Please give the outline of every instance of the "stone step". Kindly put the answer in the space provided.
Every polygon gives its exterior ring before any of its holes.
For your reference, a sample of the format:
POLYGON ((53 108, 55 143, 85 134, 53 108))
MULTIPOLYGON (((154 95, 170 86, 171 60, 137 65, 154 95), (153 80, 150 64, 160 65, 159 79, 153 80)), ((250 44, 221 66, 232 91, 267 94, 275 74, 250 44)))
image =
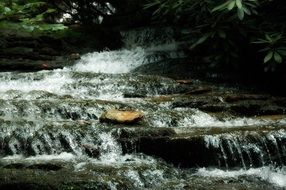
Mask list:
POLYGON ((141 134, 138 129, 134 130, 130 129, 122 129, 120 139, 121 144, 126 153, 134 152, 138 152, 162 158, 168 162, 180 167, 217 167, 229 169, 230 168, 241 168, 258 167, 270 164, 279 166, 286 164, 286 135, 285 126, 255 126, 249 127, 218 128, 177 128, 173 129, 153 128, 149 130, 143 130, 141 134))
POLYGON ((286 164, 286 125, 256 126, 229 127, 227 128, 213 127, 197 128, 193 127, 185 128, 158 128, 139 125, 135 126, 120 124, 114 124, 100 123, 96 120, 92 121, 70 121, 70 120, 54 122, 48 121, 8 121, 2 120, 0 132, 0 156, 19 154, 23 155, 27 157, 37 155, 48 154, 59 154, 63 152, 69 152, 78 156, 82 155, 97 158, 104 152, 113 151, 113 148, 122 147, 122 154, 140 153, 161 158, 172 164, 182 167, 211 167, 231 168, 242 167, 246 168, 251 167, 257 167, 270 164, 275 165, 281 165, 286 164), (103 138, 120 143, 110 147, 107 151, 103 148, 105 140, 103 138))
POLYGON ((235 117, 227 113, 223 114, 207 114, 196 109, 186 108, 173 108, 168 106, 171 104, 165 104, 161 102, 153 101, 148 98, 143 101, 137 101, 133 99, 124 103, 120 101, 116 101, 80 99, 75 99, 67 95, 61 96, 41 91, 32 91, 26 94, 22 94, 17 91, 11 91, 2 97, 8 96, 10 98, 15 97, 12 99, 0 99, 0 117, 4 120, 17 120, 22 119, 44 121, 60 121, 69 119, 74 121, 79 120, 99 120, 103 113, 110 110, 133 111, 137 111, 142 112, 143 116, 139 123, 144 126, 161 127, 199 127, 216 126, 227 127, 245 125, 265 125, 279 123, 285 123, 285 118, 283 114, 276 118, 275 116, 259 118, 253 117, 254 118, 235 117), (18 97, 26 99, 18 99, 18 97), (35 99, 30 99, 31 96, 35 99))
POLYGON ((84 190, 89 189, 111 189, 115 188, 119 190, 134 189, 145 189, 168 190, 178 189, 211 190, 221 189, 226 190, 239 190, 243 189, 254 190, 282 190, 283 188, 273 185, 262 180, 257 177, 250 177, 244 176, 219 178, 198 176, 189 174, 185 174, 171 167, 167 168, 162 166, 156 167, 152 166, 146 167, 119 166, 115 165, 115 166, 104 167, 100 166, 94 167, 90 167, 90 169, 83 169, 80 171, 74 171, 74 169, 63 169, 56 171, 46 171, 42 169, 37 169, 38 166, 21 169, 15 169, 1 168, 0 173, 0 190, 6 190, 29 189, 53 190, 72 189, 84 190))

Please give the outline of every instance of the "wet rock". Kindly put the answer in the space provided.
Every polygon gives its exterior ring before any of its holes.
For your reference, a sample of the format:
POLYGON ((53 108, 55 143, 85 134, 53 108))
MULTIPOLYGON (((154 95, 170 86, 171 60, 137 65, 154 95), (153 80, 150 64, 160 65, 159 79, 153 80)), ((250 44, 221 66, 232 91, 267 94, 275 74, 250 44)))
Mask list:
POLYGON ((78 53, 73 53, 71 54, 70 54, 68 58, 70 59, 68 60, 76 60, 80 59, 80 54, 78 53))
POLYGON ((238 94, 234 95, 228 95, 223 99, 227 102, 235 102, 243 100, 267 100, 269 97, 265 95, 249 94, 238 94))
POLYGON ((163 95, 161 96, 152 97, 151 100, 153 102, 160 103, 169 102, 173 100, 175 98, 172 96, 163 95))
POLYGON ((274 103, 278 105, 279 106, 286 107, 286 98, 282 97, 277 97, 274 99, 274 103))
POLYGON ((166 161, 181 167, 219 167, 223 168, 242 167, 259 167, 271 163, 281 165, 285 164, 285 155, 280 154, 279 152, 283 151, 283 145, 286 141, 286 136, 281 136, 281 132, 286 128, 284 127, 273 126, 271 127, 251 127, 221 128, 217 128, 213 127, 209 128, 181 129, 175 130, 177 133, 157 133, 160 131, 154 132, 158 135, 150 135, 142 133, 141 135, 129 135, 127 130, 124 131, 125 135, 121 136, 120 141, 124 151, 128 153, 133 152, 140 152, 149 155, 160 157, 166 161), (261 157, 261 155, 266 155, 269 157, 261 157))
MULTIPOLYGON (((111 189, 109 184, 98 177, 93 176, 90 172, 87 174, 83 172, 77 174, 71 170, 63 171, 62 170, 50 171, 43 170, 25 169, 18 170, 12 169, 1 169, 0 174, 0 190, 17 190, 21 189, 36 190, 40 189, 43 190, 51 190, 74 189, 82 190, 91 189, 97 189, 95 190, 104 189, 111 189)), ((120 189, 131 189, 123 185, 120 179, 119 181, 123 187, 120 189)), ((106 181, 113 180, 108 175, 106 181)))
POLYGON ((278 121, 282 119, 285 119, 286 117, 286 115, 264 115, 256 117, 257 118, 265 119, 269 120, 278 121))
POLYGON ((201 86, 199 87, 187 92, 186 94, 190 95, 203 94, 213 91, 211 90, 213 89, 209 87, 205 87, 201 86))
POLYGON ((115 136, 119 139, 131 139, 143 137, 148 137, 152 138, 161 137, 168 137, 176 135, 176 132, 171 128, 154 128, 148 127, 150 128, 142 127, 131 128, 127 127, 129 128, 119 128, 119 129, 114 131, 114 136, 115 136))
POLYGON ((92 144, 83 144, 82 146, 85 150, 86 154, 91 157, 95 158, 99 157, 100 153, 100 151, 99 147, 92 144))
POLYGON ((215 101, 216 100, 212 97, 193 97, 195 98, 188 96, 190 97, 177 97, 172 103, 172 108, 187 107, 192 108, 196 108, 201 109, 203 106, 208 105, 212 105, 215 101))
POLYGON ((21 163, 15 163, 11 164, 8 164, 4 166, 3 167, 3 168, 10 169, 21 169, 25 168, 25 165, 21 163))
MULTIPOLYGON (((286 108, 280 100, 274 97, 269 97, 266 95, 235 95, 231 94, 231 95, 218 94, 214 91, 210 94, 196 94, 195 90, 193 94, 188 94, 181 96, 173 97, 174 99, 171 104, 171 108, 194 108, 198 109, 202 111, 213 112, 226 112, 231 113, 235 115, 247 116, 270 115, 282 115, 286 113, 286 108)), ((197 92, 200 93, 200 90, 197 92)))
POLYGON ((133 124, 137 123, 142 120, 144 116, 142 112, 140 111, 128 111, 112 109, 105 112, 101 115, 100 120, 102 122, 107 122, 125 124, 133 124))
POLYGON ((52 48, 48 47, 44 47, 40 49, 39 48, 39 53, 42 54, 50 55, 55 56, 55 55, 59 55, 61 54, 52 48))
POLYGON ((33 55, 28 55, 24 58, 25 57, 17 58, 7 58, 1 58, 1 55, 0 58, 0 70, 3 71, 32 71, 45 70, 49 70, 61 68, 72 65, 73 63, 68 62, 64 57, 55 57, 51 58, 50 56, 46 57, 40 56, 33 57, 33 55))
POLYGON ((11 55, 23 55, 31 53, 33 53, 33 48, 21 47, 14 47, 12 48, 8 48, 3 50, 3 54, 4 53, 11 55))
POLYGON ((269 115, 284 114, 285 112, 285 108, 281 107, 271 103, 272 102, 262 101, 250 100, 248 101, 241 101, 234 104, 230 104, 230 110, 238 114, 243 115, 251 116, 258 115, 269 115))
POLYGON ((123 96, 125 97, 123 98, 143 98, 147 96, 146 92, 140 92, 140 90, 139 90, 135 92, 124 92, 123 96))
POLYGON ((182 84, 193 84, 193 81, 191 80, 176 80, 177 83, 182 84))
POLYGON ((50 163, 40 163, 38 164, 34 164, 27 167, 29 169, 34 169, 48 171, 57 171, 63 169, 64 167, 63 165, 50 163))

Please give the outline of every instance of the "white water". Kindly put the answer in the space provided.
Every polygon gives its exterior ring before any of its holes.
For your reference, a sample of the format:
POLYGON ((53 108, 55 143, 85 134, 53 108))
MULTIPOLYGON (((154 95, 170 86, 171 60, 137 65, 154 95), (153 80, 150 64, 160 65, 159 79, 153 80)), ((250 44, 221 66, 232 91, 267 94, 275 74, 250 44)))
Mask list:
MULTIPOLYGON (((91 73, 95 74, 95 73, 118 74, 128 73, 134 69, 147 63, 150 62, 150 55, 147 61, 147 57, 148 53, 142 48, 138 47, 133 49, 124 49, 113 51, 108 51, 89 53, 83 56, 74 66, 61 69, 57 69, 52 71, 43 71, 32 73, 25 73, 19 74, 11 72, 1 73, 0 76, 0 95, 2 99, 11 99, 19 97, 23 99, 34 99, 35 97, 30 93, 37 91, 52 93, 56 95, 70 95, 76 98, 89 99, 119 100, 123 98, 123 95, 121 91, 124 88, 134 90, 132 86, 126 88, 125 84, 115 84, 117 83, 111 80, 120 80, 118 79, 113 79, 111 74, 109 78, 101 79, 100 76, 92 78, 82 78, 80 79, 72 77, 73 73, 87 73, 87 75, 91 73), (96 94, 93 92, 97 90, 96 94)), ((161 45, 159 48, 164 48, 165 45, 161 45)), ((137 81, 131 77, 131 81, 137 81)))
POLYGON ((127 73, 139 66, 145 64, 145 51, 141 48, 134 48, 136 49, 128 50, 124 49, 115 51, 108 51, 91 53, 84 55, 80 61, 75 65, 71 67, 67 68, 50 71, 42 71, 35 73, 31 73, 23 74, 18 78, 13 78, 14 73, 10 72, 2 73, 0 76, 0 94, 3 94, 2 98, 9 99, 9 95, 3 93, 13 90, 17 90, 23 92, 29 92, 37 90, 44 91, 61 95, 68 94, 85 93, 77 90, 79 92, 72 91, 64 86, 78 82, 70 76, 71 72, 78 72, 101 73, 107 73, 112 74, 127 73), (44 76, 37 80, 37 75, 44 76))
POLYGON ((180 122, 182 127, 232 127, 251 126, 255 126, 253 125, 260 126, 264 126, 271 123, 271 121, 267 120, 258 119, 243 117, 229 118, 223 119, 225 120, 219 119, 207 113, 203 112, 199 110, 194 110, 194 114, 188 117, 183 118, 180 122))
POLYGON ((14 161, 12 162, 19 161, 27 161, 25 162, 34 161, 54 161, 58 160, 66 162, 67 161, 71 161, 76 159, 76 156, 74 154, 65 152, 63 152, 59 154, 47 155, 40 155, 28 157, 24 157, 23 155, 19 155, 7 156, 2 158, 3 161, 14 161))
POLYGON ((202 177, 225 178, 239 178, 245 176, 255 176, 261 179, 262 180, 266 181, 280 187, 286 187, 286 168, 285 166, 280 168, 273 168, 269 166, 265 167, 257 168, 253 168, 246 170, 240 169, 242 170, 237 170, 227 171, 219 169, 210 169, 202 168, 197 171, 198 172, 193 175, 203 176, 202 177))
MULTIPOLYGON (((75 81, 70 77, 68 72, 63 72, 60 70, 55 70, 51 72, 49 71, 43 71, 37 72, 41 75, 44 75, 44 78, 39 79, 35 78, 37 74, 30 73, 24 74, 19 78, 15 79, 11 77, 18 74, 12 73, 14 72, 8 73, 1 73, 0 79, 0 93, 3 93, 12 90, 18 90, 22 92, 29 92, 37 90, 40 90, 58 94, 60 94, 64 93, 63 90, 63 85, 68 84, 69 84, 75 81)), ((8 97, 2 97, 5 99, 9 99, 9 95, 5 95, 8 97)))
POLYGON ((81 57, 81 60, 74 66, 70 68, 66 68, 66 70, 76 71, 83 72, 106 73, 116 74, 123 73, 127 73, 140 66, 146 63, 145 57, 146 55, 145 49, 138 47, 131 50, 124 49, 120 50, 112 51, 108 51, 89 53, 81 57))

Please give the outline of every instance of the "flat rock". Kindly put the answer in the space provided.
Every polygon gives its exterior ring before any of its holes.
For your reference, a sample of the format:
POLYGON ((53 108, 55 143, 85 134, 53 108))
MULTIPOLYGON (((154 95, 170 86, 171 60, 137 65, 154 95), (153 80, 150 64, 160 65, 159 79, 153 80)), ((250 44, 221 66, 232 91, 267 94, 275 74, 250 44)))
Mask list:
POLYGON ((235 95, 228 95, 224 98, 226 102, 235 102, 245 100, 265 100, 269 99, 269 97, 265 95, 248 94, 237 94, 235 95))
POLYGON ((187 92, 186 94, 188 95, 192 95, 203 94, 208 93, 212 91, 212 88, 205 86, 207 87, 201 86, 199 86, 199 87, 187 92))
POLYGON ((193 84, 193 81, 191 80, 176 80, 177 83, 182 84, 193 84))
POLYGON ((144 114, 140 111, 128 111, 112 109, 105 112, 101 115, 100 120, 102 122, 107 122, 125 124, 133 124, 138 122, 143 119, 144 114))

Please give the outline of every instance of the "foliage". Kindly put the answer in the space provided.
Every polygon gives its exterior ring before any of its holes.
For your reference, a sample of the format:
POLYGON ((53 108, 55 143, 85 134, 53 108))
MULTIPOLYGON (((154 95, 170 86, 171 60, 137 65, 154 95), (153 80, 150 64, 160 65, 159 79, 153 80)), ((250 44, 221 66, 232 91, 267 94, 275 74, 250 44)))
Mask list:
POLYGON ((12 1, 12 5, 10 7, 5 4, 4 2, 0 2, 0 12, 2 12, 1 16, 0 14, 0 19, 3 27, 14 26, 17 24, 22 29, 26 31, 30 31, 31 32, 36 30, 49 31, 53 31, 62 30, 66 28, 63 24, 51 23, 46 23, 49 21, 46 19, 52 15, 57 13, 57 10, 50 6, 47 2, 43 1, 29 0, 31 1, 25 1, 25 3, 21 3, 21 1, 12 1), (7 23, 7 21, 12 23, 7 23), (13 24, 14 21, 16 24, 13 24))
POLYGON ((76 22, 81 23, 87 25, 97 25, 101 24, 102 20, 110 16, 115 13, 115 10, 113 6, 109 2, 111 1, 103 0, 84 0, 86 1, 78 0, 63 0, 59 1, 53 1, 52 5, 69 17, 71 17, 72 22, 76 22))
POLYGON ((238 64, 245 61, 249 62, 258 60, 265 65, 266 70, 274 70, 278 64, 285 63, 286 53, 285 23, 286 15, 286 3, 282 0, 201 0, 202 1, 194 0, 151 0, 145 5, 145 9, 153 10, 154 19, 165 19, 168 23, 169 21, 191 28, 183 34, 190 43, 190 49, 194 52, 200 52, 208 61, 220 63, 234 63, 238 64))
POLYGON ((265 48, 261 49, 260 52, 262 52, 266 53, 266 56, 264 58, 264 63, 272 62, 281 63, 283 62, 283 57, 285 57, 286 55, 286 39, 282 34, 278 33, 275 33, 271 34, 265 34, 265 38, 258 39, 258 40, 252 43, 261 44, 265 46, 265 48))

